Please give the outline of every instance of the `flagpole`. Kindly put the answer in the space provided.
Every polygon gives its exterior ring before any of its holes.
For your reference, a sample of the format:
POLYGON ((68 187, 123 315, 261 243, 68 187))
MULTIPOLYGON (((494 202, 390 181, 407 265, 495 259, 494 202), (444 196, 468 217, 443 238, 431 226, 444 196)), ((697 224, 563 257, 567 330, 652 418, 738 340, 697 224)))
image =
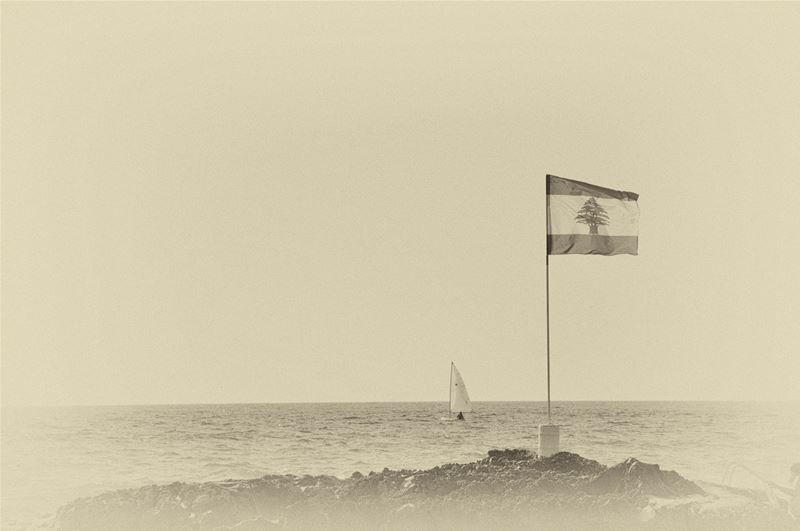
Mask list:
POLYGON ((547 457, 559 452, 560 427, 552 424, 551 405, 550 353, 550 331, 549 298, 549 279, 550 215, 549 208, 550 176, 546 176, 546 206, 545 210, 546 220, 546 256, 545 260, 546 268, 546 323, 547 329, 546 333, 547 371, 547 402, 548 424, 539 424, 539 444, 538 455, 542 457, 547 457))
MULTIPOLYGON (((547 367, 547 398, 548 420, 548 424, 552 424, 551 413, 550 368, 550 330, 549 307, 549 236, 547 236, 548 230, 547 224, 549 220, 546 203, 546 207, 545 211, 546 217, 546 278, 546 319, 547 331, 546 335, 547 367)), ((546 194, 546 201, 549 202, 549 198, 546 194)))
POLYGON ((546 316, 547 326, 547 400, 548 420, 548 424, 552 424, 551 413, 550 379, 550 331, 549 308, 549 252, 546 252, 546 310, 547 318, 546 316))

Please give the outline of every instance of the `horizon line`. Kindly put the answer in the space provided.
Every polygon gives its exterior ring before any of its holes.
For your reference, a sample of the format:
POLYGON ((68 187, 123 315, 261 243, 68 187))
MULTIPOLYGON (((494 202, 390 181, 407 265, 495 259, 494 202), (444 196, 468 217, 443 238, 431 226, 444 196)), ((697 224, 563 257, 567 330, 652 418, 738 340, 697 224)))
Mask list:
MULTIPOLYGON (((404 400, 382 401, 367 400, 355 401, 276 401, 254 402, 163 402, 141 403, 118 403, 96 404, 81 403, 71 404, 30 404, 26 405, 14 404, 0 404, 0 409, 91 407, 138 407, 171 406, 221 406, 244 405, 320 405, 377 404, 430 404, 441 403, 446 404, 448 400, 404 400)), ((800 402, 800 399, 688 399, 684 400, 674 399, 608 399, 604 400, 592 399, 581 399, 577 400, 555 400, 550 402, 554 404, 575 403, 791 403, 800 402)), ((546 405, 548 400, 481 400, 472 402, 477 404, 506 403, 539 403, 546 405)))

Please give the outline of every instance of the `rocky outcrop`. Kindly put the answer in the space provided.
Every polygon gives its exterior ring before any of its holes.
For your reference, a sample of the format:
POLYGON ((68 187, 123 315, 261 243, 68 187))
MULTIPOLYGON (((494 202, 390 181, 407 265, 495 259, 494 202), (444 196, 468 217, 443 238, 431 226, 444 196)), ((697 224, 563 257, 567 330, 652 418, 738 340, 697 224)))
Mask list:
POLYGON ((704 493, 702 489, 694 483, 682 477, 674 471, 662 471, 658 464, 651 464, 643 463, 634 458, 628 458, 627 460, 603 471, 591 480, 587 486, 587 492, 598 494, 621 493, 627 495, 649 495, 661 497, 677 497, 704 493))
MULTIPOLYGON (((472 463, 444 465, 425 470, 385 470, 364 475, 357 472, 345 480, 330 476, 268 475, 258 479, 195 483, 176 483, 110 492, 94 497, 77 500, 59 509, 54 526, 63 531, 124 530, 185 530, 348 529, 421 530, 432 529, 632 529, 669 529, 676 521, 707 524, 715 519, 693 517, 703 511, 687 508, 705 498, 703 489, 675 473, 631 458, 611 468, 567 451, 543 459, 525 450, 491 450, 486 458, 472 463), (671 503, 653 506, 654 495, 671 503)), ((703 529, 689 524, 686 529, 703 529)), ((780 529, 773 521, 769 528, 780 529)))

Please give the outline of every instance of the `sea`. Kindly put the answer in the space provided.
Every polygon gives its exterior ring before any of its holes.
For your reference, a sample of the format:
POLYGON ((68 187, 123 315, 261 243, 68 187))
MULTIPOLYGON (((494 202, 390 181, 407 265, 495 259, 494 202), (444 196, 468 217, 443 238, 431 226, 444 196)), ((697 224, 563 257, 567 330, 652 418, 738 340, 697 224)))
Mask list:
MULTIPOLYGON (((1 507, 2 529, 34 529, 48 524, 58 507, 75 499, 113 490, 156 484, 254 478, 269 474, 326 474, 341 477, 385 469, 421 469, 452 462, 469 462, 482 459, 490 449, 518 448, 537 449, 539 424, 548 423, 546 402, 475 402, 465 421, 453 421, 444 402, 402 403, 320 403, 164 405, 28 408, 2 408, 2 456, 1 507)), ((800 401, 786 402, 555 402, 552 407, 552 422, 561 426, 561 448, 610 466, 631 457, 676 471, 688 479, 763 489, 762 477, 786 486, 790 464, 800 461, 800 401)))

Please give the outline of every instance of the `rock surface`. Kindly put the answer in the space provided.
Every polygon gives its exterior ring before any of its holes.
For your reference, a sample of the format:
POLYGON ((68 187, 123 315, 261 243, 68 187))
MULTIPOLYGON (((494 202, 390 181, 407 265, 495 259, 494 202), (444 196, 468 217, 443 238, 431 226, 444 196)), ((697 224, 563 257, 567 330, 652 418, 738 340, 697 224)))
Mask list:
POLYGON ((676 473, 631 458, 611 468, 566 451, 544 459, 525 450, 490 450, 488 457, 474 463, 441 465, 427 470, 390 470, 364 475, 357 472, 345 480, 330 476, 268 475, 258 479, 195 483, 176 483, 109 492, 95 497, 76 500, 58 510, 54 526, 62 531, 127 530, 225 530, 318 529, 322 530, 479 529, 720 529, 797 529, 791 520, 764 501, 742 495, 743 502, 713 507, 730 492, 710 493, 676 473))

